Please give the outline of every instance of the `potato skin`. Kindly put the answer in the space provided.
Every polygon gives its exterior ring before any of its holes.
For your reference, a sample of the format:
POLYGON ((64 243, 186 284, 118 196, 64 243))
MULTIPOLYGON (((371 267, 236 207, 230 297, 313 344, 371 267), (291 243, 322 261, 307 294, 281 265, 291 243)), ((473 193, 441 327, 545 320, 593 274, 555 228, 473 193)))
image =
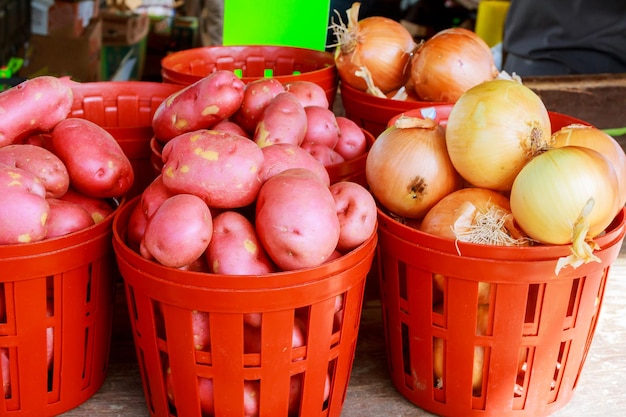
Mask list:
POLYGON ((271 177, 289 168, 305 168, 310 170, 317 174, 326 185, 330 185, 330 178, 328 172, 323 164, 302 147, 297 145, 286 143, 278 143, 273 145, 264 147, 262 149, 265 159, 264 165, 260 173, 260 179, 264 182, 271 177))
POLYGON ((0 244, 7 244, 30 243, 39 241, 45 239, 47 235, 47 220, 50 210, 48 202, 42 196, 19 190, 10 190, 4 189, 0 201, 0 244))
POLYGON ((162 142, 166 142, 181 134, 200 129, 208 129, 220 121, 228 118, 238 110, 242 103, 245 85, 232 71, 219 70, 172 94, 158 106, 153 116, 152 125, 155 137, 162 142))
POLYGON ((46 196, 50 198, 56 198, 62 196, 66 192, 69 187, 69 175, 67 169, 62 161, 53 153, 47 149, 39 146, 28 144, 13 144, 0 148, 0 162, 12 166, 26 170, 34 174, 42 183, 46 190, 46 196))
POLYGON ((257 125, 252 139, 257 143, 259 147, 263 147, 278 143, 289 143, 300 145, 303 141, 305 137, 307 129, 307 118, 304 107, 292 93, 286 91, 274 97, 267 105, 257 125))
POLYGON ((213 130, 199 130, 183 134, 165 144, 162 154, 164 165, 162 169, 163 185, 174 193, 191 193, 201 198, 212 208, 233 208, 244 207, 254 202, 261 186, 259 175, 264 163, 263 151, 252 141, 241 136, 213 130))
POLYGON ((0 147, 15 143, 38 132, 47 132, 52 130, 56 124, 67 117, 73 104, 73 92, 69 81, 51 76, 40 76, 25 81, 5 91, 0 94, 0 147))
POLYGON ((203 254, 211 239, 213 228, 211 214, 207 205, 199 197, 189 194, 176 194, 163 202, 153 215, 147 222, 141 243, 140 252, 145 258, 154 259, 166 267, 182 268, 193 262, 203 254))
POLYGON ((24 169, 0 163, 0 194, 4 194, 5 192, 16 191, 28 192, 44 198, 46 195, 46 191, 45 187, 36 175, 24 169))
POLYGON ((61 236, 84 229, 94 224, 94 220, 89 212, 82 207, 74 203, 54 198, 48 198, 47 200, 50 207, 47 224, 47 238, 51 238, 61 236))
POLYGON ((333 253, 338 243, 340 227, 333 197, 328 186, 323 183, 312 171, 300 168, 292 168, 279 173, 265 182, 258 196, 256 208, 256 227, 259 238, 271 259, 283 270, 291 270, 318 266, 325 262, 333 253))
POLYGON ((279 94, 285 91, 285 87, 278 81, 274 78, 261 78, 248 83, 245 87, 243 99, 240 107, 232 117, 233 121, 248 133, 248 136, 252 136, 261 117, 265 109, 271 100, 279 94))
POLYGON ((79 192, 70 186, 65 194, 59 198, 59 199, 79 205, 89 213, 94 221, 94 223, 98 223, 106 218, 114 212, 114 208, 106 199, 96 198, 87 196, 79 192))
POLYGON ((56 125, 52 132, 51 139, 52 150, 63 162, 67 168, 71 184, 79 191, 91 197, 103 198, 120 197, 126 194, 132 186, 134 181, 134 172, 130 161, 114 137, 102 127, 86 119, 78 118, 67 118, 56 125))

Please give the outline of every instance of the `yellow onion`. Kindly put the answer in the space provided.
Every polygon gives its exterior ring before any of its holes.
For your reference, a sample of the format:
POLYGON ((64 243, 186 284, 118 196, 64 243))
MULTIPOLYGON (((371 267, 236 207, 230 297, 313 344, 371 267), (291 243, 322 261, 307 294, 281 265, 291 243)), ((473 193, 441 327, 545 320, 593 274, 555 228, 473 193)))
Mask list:
POLYGON ((446 141, 448 153, 455 168, 464 179, 474 186, 501 191, 509 190, 516 176, 525 164, 538 154, 547 149, 551 133, 551 125, 547 109, 537 94, 520 82, 512 79, 497 79, 481 83, 465 92, 453 106, 449 115, 446 130, 446 141))
POLYGON ((603 232, 619 212, 618 181, 616 172, 611 162, 599 152, 589 148, 574 146, 565 146, 560 148, 551 149, 535 157, 519 172, 512 186, 510 196, 511 211, 519 227, 531 238, 545 244, 571 245, 571 255, 558 261, 556 273, 563 267, 569 265, 576 267, 584 263, 599 260, 592 252, 597 246, 592 239, 603 232))
POLYGON ((402 87, 409 77, 410 56, 416 46, 414 39, 408 30, 400 23, 392 19, 381 16, 372 16, 359 20, 358 15, 361 3, 355 2, 347 12, 348 22, 346 27, 343 22, 331 24, 331 28, 337 39, 337 46, 335 52, 335 63, 341 81, 360 91, 365 92, 374 89, 378 89, 384 94, 402 87), (371 76, 371 85, 365 80, 371 76))
POLYGON ((498 71, 495 65, 493 54, 485 41, 474 32, 464 28, 450 28, 439 32, 418 46, 411 59, 411 80, 416 93, 423 101, 448 102, 455 102, 465 91, 483 82, 495 79, 498 75, 498 71))
POLYGON ((601 130, 593 126, 580 124, 570 124, 553 133, 551 139, 550 147, 575 146, 581 146, 593 149, 604 155, 613 165, 616 171, 618 180, 619 200, 619 207, 623 207, 626 203, 626 154, 620 144, 613 137, 601 130))
POLYGON ((443 127, 433 120, 415 117, 401 116, 389 127, 379 135, 368 152, 365 170, 367 182, 371 192, 381 205, 397 216, 408 218, 422 218, 441 198, 461 187, 461 179, 451 163, 446 151, 443 127))

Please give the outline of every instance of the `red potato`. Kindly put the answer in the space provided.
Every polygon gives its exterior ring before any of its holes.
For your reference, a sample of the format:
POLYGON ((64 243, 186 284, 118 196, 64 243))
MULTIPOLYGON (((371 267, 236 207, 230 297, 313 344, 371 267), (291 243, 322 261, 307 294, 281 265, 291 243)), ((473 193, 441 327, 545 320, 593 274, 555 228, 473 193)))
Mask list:
POLYGON ((56 125, 52 132, 51 139, 51 144, 53 151, 64 163, 68 171, 70 182, 75 189, 88 196, 99 198, 121 197, 129 191, 134 181, 134 172, 130 161, 115 138, 107 131, 95 123, 83 118, 67 118, 56 125))
POLYGON ((11 398, 11 384, 10 361, 9 359, 8 348, 0 348, 0 364, 2 375, 3 388, 4 398, 11 398))
POLYGON ((291 143, 299 146, 303 141, 305 137, 307 129, 307 117, 303 106, 293 94, 288 92, 284 92, 279 94, 270 101, 266 107, 261 118, 257 124, 253 139, 261 148, 267 146, 278 143, 291 143))
POLYGON ((173 193, 191 193, 201 198, 212 208, 233 208, 244 207, 255 201, 261 186, 259 175, 264 163, 263 152, 254 142, 241 136, 210 130, 201 130, 181 135, 165 144, 162 155, 164 163, 162 170, 163 183, 173 193))
MULTIPOLYGON (((252 326, 244 325, 244 353, 261 353, 262 341, 262 331, 260 326, 252 326)), ((306 340, 307 336, 305 323, 299 317, 295 317, 292 332, 291 348, 298 348, 306 345, 306 340)), ((284 347, 286 350, 287 346, 284 347)))
MULTIPOLYGON (((300 415, 300 407, 302 400, 302 393, 303 373, 298 373, 300 374, 293 375, 290 380, 289 408, 289 415, 300 415)), ((329 398, 330 394, 330 377, 327 373, 325 381, 324 392, 323 400, 325 401, 329 398)))
POLYGON ((126 242, 129 247, 137 252, 140 252, 140 245, 143 238, 148 220, 142 208, 141 204, 137 204, 133 209, 128 220, 126 242))
POLYGON ((294 81, 285 85, 285 89, 295 95, 304 107, 313 105, 329 108, 330 106, 326 92, 321 86, 311 81, 301 80, 303 81, 294 81))
POLYGON ((47 200, 50 208, 47 223, 47 233, 46 238, 51 238, 61 236, 84 229, 95 224, 91 214, 82 207, 74 203, 54 198, 48 198, 47 200))
POLYGON ((69 177, 67 169, 64 164, 54 153, 42 147, 28 144, 14 144, 0 148, 0 163, 23 169, 32 173, 39 179, 46 189, 46 197, 55 198, 62 196, 67 190, 69 186, 69 177))
POLYGON ((148 259, 153 259, 165 266, 176 268, 181 268, 193 262, 203 254, 207 247, 212 235, 212 218, 209 210, 205 203, 199 197, 189 194, 177 194, 164 201, 147 223, 140 247, 140 254, 148 259))
POLYGON ((192 311, 192 326, 194 349, 201 351, 210 351, 210 339, 211 341, 210 332, 210 328, 209 313, 200 311, 192 311))
POLYGON ((23 169, 1 163, 0 164, 0 194, 4 195, 5 192, 18 191, 30 193, 40 197, 45 198, 46 194, 46 190, 44 185, 35 174, 23 169))
POLYGON ((330 185, 330 178, 327 170, 323 164, 302 147, 294 144, 284 143, 279 143, 261 148, 264 155, 264 165, 259 174, 261 181, 264 182, 271 177, 289 168, 305 168, 315 172, 326 185, 330 185))
POLYGON ((99 223, 113 213, 115 209, 106 199, 87 196, 76 190, 70 186, 66 192, 59 199, 76 204, 84 208, 88 212, 89 212, 94 222, 95 223, 99 223))
POLYGON ((336 146, 339 138, 339 127, 337 123, 335 114, 331 110, 326 107, 316 106, 308 106, 304 108, 307 116, 307 130, 303 142, 310 142, 324 145, 332 149, 336 146))
POLYGON ((239 135, 245 137, 249 139, 251 138, 249 133, 243 129, 240 125, 232 121, 228 120, 222 120, 212 127, 212 130, 215 130, 239 135))
POLYGON ((285 91, 284 85, 274 78, 262 78, 251 81, 246 85, 242 102, 240 108, 233 116, 232 120, 250 135, 253 135, 257 125, 265 109, 270 101, 278 94, 285 91))
POLYGON ((201 129, 209 129, 217 123, 230 117, 240 108, 243 99, 245 83, 231 71, 225 70, 218 70, 172 94, 158 106, 153 116, 152 125, 155 137, 162 142, 166 142, 181 134, 201 129))
POLYGON ((211 240, 206 251, 206 259, 211 271, 216 274, 235 275, 262 275, 274 272, 275 268, 258 239, 254 225, 243 215, 234 211, 225 211, 216 216, 213 220, 213 232, 211 240))
POLYGON ((347 161, 352 160, 366 153, 368 145, 366 136, 362 129, 353 121, 343 116, 337 116, 336 119, 339 129, 338 141, 333 149, 347 161))
POLYGON ((334 183, 330 186, 330 190, 335 202, 340 225, 340 234, 337 248, 339 251, 346 252, 354 249, 363 243, 376 231, 377 223, 377 209, 375 200, 369 191, 358 183, 346 181, 342 181, 334 183))
POLYGON ((12 244, 36 242, 45 239, 47 234, 47 221, 50 209, 49 205, 45 198, 39 195, 23 191, 11 191, 4 189, 0 201, 0 244, 12 244))
MULTIPOLYGON (((214 405, 213 382, 210 378, 199 377, 197 380, 198 395, 200 399, 200 405, 202 416, 214 416, 214 405)), ((171 404, 175 406, 174 386, 171 368, 167 366, 165 378, 167 397, 171 404)))
POLYGON ((340 224, 336 213, 335 202, 328 186, 321 181, 312 171, 300 168, 292 168, 273 176, 264 183, 259 193, 256 208, 256 227, 259 238, 268 254, 278 267, 284 270, 291 270, 318 266, 325 262, 333 253, 339 240, 340 224))
POLYGON ((337 164, 345 162, 345 159, 338 153, 333 149, 325 145, 317 143, 311 142, 303 142, 300 146, 326 167, 328 166, 337 164))
POLYGON ((165 200, 176 194, 165 186, 162 175, 158 175, 143 191, 140 198, 140 205, 146 218, 150 218, 165 200))
POLYGON ((67 117, 73 104, 73 92, 69 83, 62 79, 50 76, 40 76, 25 81, 5 91, 0 94, 0 147, 15 143, 38 132, 49 132, 61 121, 67 117))

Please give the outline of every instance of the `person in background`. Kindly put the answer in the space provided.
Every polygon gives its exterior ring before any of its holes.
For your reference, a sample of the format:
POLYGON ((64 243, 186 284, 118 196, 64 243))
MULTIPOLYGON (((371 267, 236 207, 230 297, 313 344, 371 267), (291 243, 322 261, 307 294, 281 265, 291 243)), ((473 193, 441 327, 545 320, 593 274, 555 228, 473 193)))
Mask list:
POLYGON ((503 45, 503 71, 524 76, 583 74, 606 73, 626 73, 626 0, 511 0, 504 29, 503 45))
POLYGON ((183 5, 182 10, 182 14, 186 16, 194 16, 198 18, 199 36, 199 41, 202 46, 218 46, 222 45, 223 41, 224 0, 186 0, 183 5))

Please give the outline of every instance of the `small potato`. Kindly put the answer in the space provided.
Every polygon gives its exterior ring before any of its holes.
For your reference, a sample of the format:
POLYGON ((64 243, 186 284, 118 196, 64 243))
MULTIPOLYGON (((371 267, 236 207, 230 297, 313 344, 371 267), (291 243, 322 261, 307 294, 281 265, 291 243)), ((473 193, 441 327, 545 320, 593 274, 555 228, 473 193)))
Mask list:
POLYGON ((249 133, 243 129, 240 125, 232 121, 228 120, 222 120, 212 127, 212 130, 215 130, 239 135, 245 137, 249 139, 251 138, 249 133))
POLYGON ((49 132, 61 121, 67 117, 73 104, 73 91, 70 83, 58 78, 50 76, 40 76, 25 81, 11 88, 0 93, 0 147, 19 142, 24 138, 40 132, 49 132))
POLYGON ((343 252, 349 251, 357 247, 367 240, 375 232, 377 225, 377 212, 376 203, 370 192, 365 188, 357 183, 348 181, 342 181, 334 183, 329 187, 335 202, 340 225, 340 234, 337 249, 343 252))
POLYGON ((278 143, 273 145, 264 147, 262 149, 265 159, 263 167, 258 175, 263 183, 271 177, 289 168, 306 168, 316 173, 325 184, 330 185, 330 179, 329 174, 324 165, 303 148, 295 144, 283 143, 278 143))
POLYGON ((155 137, 164 143, 181 134, 192 131, 210 128, 220 121, 227 119, 240 108, 243 99, 245 83, 231 71, 225 70, 218 70, 172 94, 158 106, 153 116, 152 125, 155 137))
POLYGON ((333 149, 326 146, 322 144, 311 142, 303 142, 301 146, 304 149, 308 152, 316 159, 326 167, 332 165, 333 165, 345 162, 345 159, 338 153, 333 149))
POLYGON ((229 275, 263 275, 273 272, 275 268, 258 239, 254 225, 240 213, 233 211, 225 211, 216 216, 213 220, 213 234, 206 252, 207 261, 213 273, 229 275))
POLYGON ((48 203, 44 197, 31 193, 18 190, 3 190, 0 202, 0 244, 7 244, 30 243, 39 241, 45 239, 47 234, 47 221, 49 214, 50 208, 48 203))
POLYGON ((82 230, 94 224, 94 221, 89 212, 79 205, 63 200, 52 198, 47 199, 50 209, 47 224, 47 238, 51 238, 65 235, 77 231, 82 230))
POLYGON ((140 205, 146 218, 150 218, 164 201, 170 197, 176 194, 165 186, 163 182, 163 175, 158 175, 143 191, 140 198, 140 205))
POLYGON ((178 194, 166 199, 148 221, 140 248, 140 252, 145 258, 154 259, 165 266, 176 268, 184 267, 193 262, 203 254, 208 245, 212 235, 212 218, 208 207, 199 197, 189 194, 178 194))
POLYGON ((307 130, 303 142, 310 142, 324 145, 332 149, 336 146, 339 138, 339 127, 337 123, 335 114, 329 108, 318 106, 308 106, 304 108, 307 116, 307 130))
POLYGON ((127 234, 126 243, 133 251, 140 252, 140 245, 143 238, 148 220, 143 211, 141 204, 136 204, 133 209, 129 217, 127 228, 127 234))
POLYGON ((291 168, 272 177, 263 184, 257 200, 256 209, 256 227, 259 238, 268 254, 278 267, 284 270, 291 270, 322 265, 333 253, 339 240, 339 222, 333 197, 328 187, 310 170, 299 168, 291 168))
POLYGON ((44 185, 35 174, 23 169, 1 163, 0 164, 0 195, 4 195, 5 192, 16 191, 28 192, 44 198, 46 197, 46 190, 44 185))
POLYGON ((289 143, 300 145, 303 141, 305 137, 307 129, 307 117, 304 108, 293 93, 284 92, 279 94, 270 101, 266 107, 257 125, 252 139, 262 148, 276 143, 289 143))
POLYGON ((274 78, 260 78, 247 83, 245 88, 242 103, 238 111, 234 114, 232 119, 247 132, 249 136, 253 135, 257 125, 265 109, 270 101, 278 94, 285 91, 284 85, 274 78))
POLYGON ((366 153, 368 145, 366 136, 362 129, 353 121, 343 116, 337 116, 336 119, 339 129, 338 141, 333 149, 338 153, 347 161, 352 160, 366 153))
POLYGON ((79 191, 89 196, 100 198, 120 197, 126 194, 132 186, 134 181, 134 172, 130 161, 119 144, 111 134, 103 128, 87 119, 75 118, 67 118, 56 125, 52 132, 51 143, 53 151, 63 162, 67 168, 72 186, 79 191))
POLYGON ((0 162, 13 167, 21 168, 32 173, 39 179, 46 189, 46 197, 53 198, 57 198, 63 195, 67 190, 69 186, 69 175, 67 169, 62 161, 52 152, 42 147, 28 144, 15 144, 0 148, 0 162))
POLYGON ((91 216, 95 223, 99 223, 113 213, 115 209, 106 199, 91 197, 83 194, 70 186, 64 195, 59 199, 79 205, 87 211, 91 216))
POLYGON ((313 105, 329 108, 330 106, 326 92, 321 86, 311 81, 302 80, 304 81, 294 81, 285 85, 285 89, 295 95, 302 104, 305 107, 313 105))
POLYGON ((173 192, 193 194, 201 198, 212 208, 232 208, 245 207, 256 200, 261 184, 259 173, 264 163, 263 152, 254 142, 241 136, 213 130, 199 130, 180 135, 164 145, 162 154, 164 165, 162 169, 162 180, 166 188, 173 192))

